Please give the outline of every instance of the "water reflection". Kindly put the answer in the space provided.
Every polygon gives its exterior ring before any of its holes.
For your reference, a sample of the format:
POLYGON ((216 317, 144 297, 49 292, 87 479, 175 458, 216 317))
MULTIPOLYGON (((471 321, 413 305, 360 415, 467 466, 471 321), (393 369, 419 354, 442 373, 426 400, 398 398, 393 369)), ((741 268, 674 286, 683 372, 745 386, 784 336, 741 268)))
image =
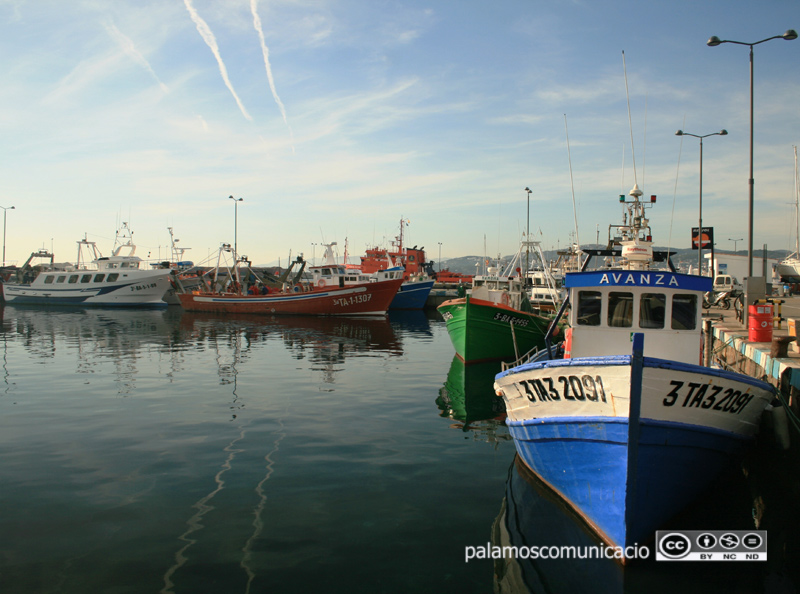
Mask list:
MULTIPOLYGON (((180 309, 152 310, 87 308, 55 309, 7 306, 1 308, 3 340, 20 340, 28 355, 34 359, 48 360, 55 358, 60 340, 77 353, 77 374, 93 374, 109 360, 113 361, 118 393, 127 396, 135 391, 139 362, 144 350, 155 349, 160 353, 168 380, 187 367, 186 358, 191 351, 215 349, 220 382, 224 385, 236 382, 236 365, 249 359, 252 349, 270 341, 280 340, 296 360, 308 360, 315 371, 321 372, 324 383, 335 384, 336 373, 350 356, 401 356, 404 350, 391 322, 386 318, 358 318, 282 316, 217 316, 184 312, 180 309)), ((410 320, 412 332, 431 332, 424 315, 421 320, 410 320)), ((5 381, 8 386, 8 375, 4 359, 5 381)))
POLYGON ((436 310, 390 310, 388 313, 388 319, 393 326, 401 327, 404 332, 415 335, 417 337, 432 337, 431 322, 442 322, 442 319, 436 310))
POLYGON ((468 365, 454 355, 445 382, 436 401, 441 416, 455 421, 450 427, 466 432, 472 432, 476 440, 489 442, 506 441, 511 439, 505 426, 505 407, 502 399, 495 394, 493 387, 494 377, 500 371, 498 362, 481 363, 468 365))
MULTIPOLYGON (((788 470, 786 463, 797 457, 768 450, 753 453, 750 470, 735 469, 718 479, 709 491, 684 513, 664 526, 664 530, 744 530, 758 528, 768 530, 768 559, 764 562, 670 562, 656 561, 653 541, 643 544, 648 550, 647 558, 630 561, 624 566, 612 559, 584 558, 577 559, 507 558, 493 559, 495 592, 502 594, 548 594, 648 592, 653 593, 762 592, 780 594, 795 592, 798 578, 797 556, 798 513, 776 487, 781 486, 796 490, 799 482, 788 470), (762 504, 773 513, 771 521, 759 517, 758 511, 762 504), (767 468, 780 473, 766 475, 767 468)), ((504 499, 491 528, 491 545, 547 549, 572 547, 576 550, 586 551, 601 544, 584 522, 546 485, 533 474, 517 456, 509 471, 504 499)))
POLYGON ((334 384, 337 373, 348 357, 359 356, 382 356, 387 353, 391 356, 398 356, 403 354, 402 345, 389 321, 383 317, 372 318, 281 316, 268 317, 262 316, 218 316, 207 314, 183 312, 181 319, 182 340, 190 342, 215 342, 220 338, 230 342, 232 334, 242 341, 237 348, 243 356, 258 343, 270 340, 280 339, 296 360, 307 360, 313 364, 312 370, 321 371, 324 383, 334 384))

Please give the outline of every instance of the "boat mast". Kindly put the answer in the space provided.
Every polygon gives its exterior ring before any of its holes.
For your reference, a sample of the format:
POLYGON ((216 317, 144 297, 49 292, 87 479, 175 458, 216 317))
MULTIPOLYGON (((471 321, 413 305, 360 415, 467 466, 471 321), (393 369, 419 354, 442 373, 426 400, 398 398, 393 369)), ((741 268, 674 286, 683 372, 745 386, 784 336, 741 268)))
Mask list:
POLYGON ((796 207, 796 220, 797 226, 796 239, 795 254, 797 258, 800 258, 800 185, 798 178, 797 145, 794 146, 795 174, 795 185, 796 207))

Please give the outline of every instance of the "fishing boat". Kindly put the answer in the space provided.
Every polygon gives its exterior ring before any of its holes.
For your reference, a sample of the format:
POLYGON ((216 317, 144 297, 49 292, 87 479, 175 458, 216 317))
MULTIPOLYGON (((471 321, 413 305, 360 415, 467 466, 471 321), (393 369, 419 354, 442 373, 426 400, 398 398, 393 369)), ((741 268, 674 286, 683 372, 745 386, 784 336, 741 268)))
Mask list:
POLYGON ((386 315, 389 306, 403 281, 402 277, 346 284, 343 276, 337 269, 335 282, 331 271, 329 284, 321 269, 312 283, 303 283, 296 277, 293 284, 285 283, 282 288, 271 288, 260 282, 248 263, 246 275, 241 273, 239 265, 247 259, 240 259, 233 254, 234 266, 221 265, 222 255, 233 252, 229 244, 223 244, 209 289, 178 292, 178 297, 183 308, 188 311, 230 314, 307 315, 360 315, 386 315))
POLYGON ((545 347, 544 338, 554 317, 534 310, 530 302, 528 289, 521 268, 523 250, 536 242, 523 241, 517 254, 501 271, 499 266, 488 267, 484 273, 474 277, 471 290, 465 296, 446 301, 437 308, 446 322, 446 328, 458 356, 467 364, 487 361, 514 360, 532 349, 545 347))
POLYGON ((392 240, 390 249, 379 247, 367 248, 365 256, 361 256, 361 262, 359 268, 364 274, 374 274, 385 270, 399 267, 403 269, 404 281, 389 309, 424 309, 427 300, 435 281, 433 277, 433 263, 427 262, 424 247, 419 248, 415 245, 411 248, 404 247, 404 227, 408 225, 408 220, 401 218, 399 234, 392 240))
POLYGON ((79 241, 77 263, 66 267, 62 270, 55 270, 50 253, 51 267, 38 272, 29 265, 30 260, 20 269, 18 281, 3 284, 3 298, 7 303, 33 305, 67 305, 117 307, 166 307, 165 294, 171 286, 169 269, 145 269, 141 267, 142 260, 135 255, 136 248, 127 222, 118 232, 111 256, 103 257, 95 243, 85 238, 79 241))
POLYGON ((528 468, 565 501, 606 544, 617 548, 646 543, 663 523, 690 504, 730 462, 735 461, 756 434, 762 412, 774 397, 774 389, 767 383, 744 375, 702 365, 702 297, 711 287, 711 278, 676 273, 668 254, 654 252, 645 208, 655 205, 655 195, 648 203, 641 200, 642 192, 635 185, 628 198, 620 196, 625 212, 622 226, 616 226, 619 243, 606 250, 590 250, 582 272, 566 273, 564 283, 569 293, 558 314, 570 311, 563 358, 557 359, 548 347, 544 352, 548 359, 515 365, 497 375, 494 386, 497 394, 505 399, 508 426, 518 453, 528 468), (606 257, 606 267, 589 271, 588 264, 592 256, 606 257), (657 261, 665 261, 668 268, 659 268, 657 261))
POLYGON ((534 248, 540 264, 533 268, 529 268, 527 272, 527 280, 529 288, 528 298, 532 307, 541 311, 555 312, 565 296, 565 291, 563 287, 563 270, 558 267, 560 260, 550 265, 545 264, 546 260, 541 249, 541 242, 531 241, 534 248))
POLYGON ((474 279, 474 275, 465 274, 449 270, 448 268, 435 272, 435 285, 443 288, 458 287, 464 285, 470 285, 474 279))
POLYGON ((795 251, 779 263, 776 267, 776 272, 782 282, 789 283, 800 283, 800 178, 798 175, 797 146, 794 147, 795 170, 795 220, 797 227, 795 237, 795 251))

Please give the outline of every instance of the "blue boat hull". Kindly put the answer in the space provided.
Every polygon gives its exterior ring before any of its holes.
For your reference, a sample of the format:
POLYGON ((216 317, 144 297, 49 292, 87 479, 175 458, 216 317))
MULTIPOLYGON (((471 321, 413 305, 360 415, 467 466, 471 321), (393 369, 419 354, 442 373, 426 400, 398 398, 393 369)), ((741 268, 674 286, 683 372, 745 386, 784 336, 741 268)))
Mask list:
POLYGON ((423 309, 434 284, 433 280, 425 281, 408 281, 403 283, 391 303, 389 309, 423 309))
POLYGON ((700 431, 695 427, 641 422, 636 470, 631 479, 638 482, 634 497, 630 497, 628 466, 628 419, 579 418, 575 419, 553 419, 534 424, 530 423, 507 421, 509 431, 515 441, 519 455, 528 467, 556 491, 609 544, 622 547, 645 544, 659 526, 690 504, 696 495, 704 490, 724 467, 736 461, 746 443, 744 439, 714 431, 700 431))
POLYGON ((771 385, 739 374, 641 356, 637 355, 561 360, 524 365, 496 376, 495 389, 504 395, 508 417, 506 422, 524 464, 554 490, 609 546, 624 547, 646 544, 662 524, 686 507, 724 470, 738 459, 755 434, 762 411, 775 394, 771 385))

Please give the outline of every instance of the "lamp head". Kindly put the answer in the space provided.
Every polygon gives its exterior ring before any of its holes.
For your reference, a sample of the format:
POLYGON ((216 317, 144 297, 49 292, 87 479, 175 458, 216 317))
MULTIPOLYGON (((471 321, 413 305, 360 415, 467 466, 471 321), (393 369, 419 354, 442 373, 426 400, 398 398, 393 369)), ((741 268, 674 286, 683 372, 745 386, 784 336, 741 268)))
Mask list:
POLYGON ((727 135, 728 133, 726 129, 722 129, 719 133, 719 135, 727 135))
POLYGON ((784 39, 788 40, 792 40, 797 39, 798 35, 796 31, 792 29, 788 29, 782 36, 784 39))
POLYGON ((707 42, 707 45, 713 47, 720 45, 723 42, 716 36, 711 36, 707 42))
POLYGON ((530 187, 526 187, 525 190, 526 192, 530 194, 532 191, 528 188, 530 187))
POLYGON ((680 136, 684 135, 683 131, 682 130, 678 130, 675 134, 675 135, 680 136))

